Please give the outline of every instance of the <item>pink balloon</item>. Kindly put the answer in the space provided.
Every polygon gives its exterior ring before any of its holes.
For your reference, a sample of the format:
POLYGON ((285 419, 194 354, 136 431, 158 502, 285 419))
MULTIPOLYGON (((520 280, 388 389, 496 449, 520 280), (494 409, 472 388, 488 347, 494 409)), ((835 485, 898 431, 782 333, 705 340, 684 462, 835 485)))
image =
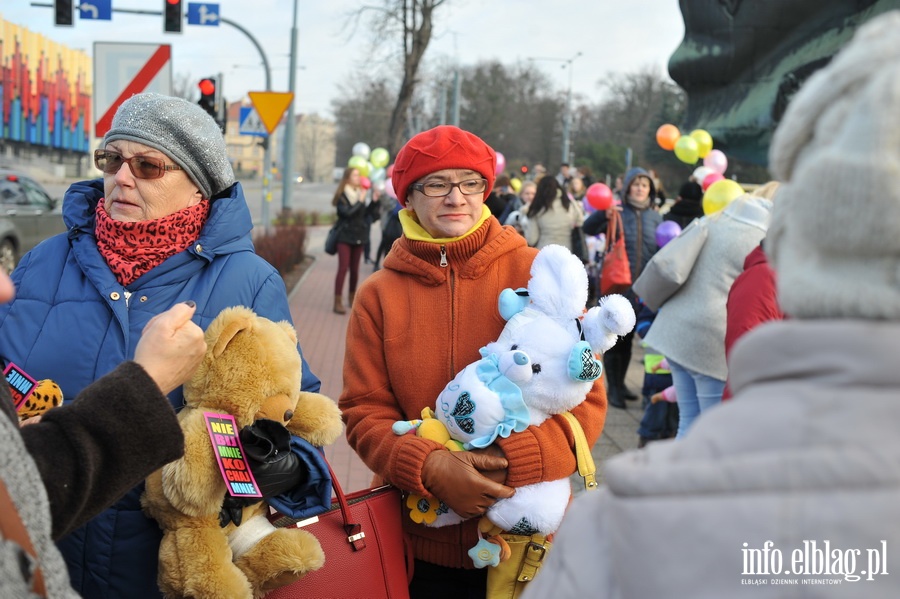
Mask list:
POLYGON ((387 195, 391 198, 396 200, 397 196, 394 187, 392 183, 392 179, 387 178, 384 183, 385 188, 384 190, 387 195))
POLYGON ((613 205, 613 195, 611 190, 606 184, 597 182, 590 185, 587 190, 585 196, 590 204, 597 210, 607 210, 613 205))
POLYGON ((704 159, 703 165, 724 176, 724 174, 729 164, 725 155, 721 150, 713 149, 704 159))
POLYGON ((495 175, 499 176, 504 170, 506 165, 506 161, 504 155, 500 152, 496 152, 496 159, 497 159, 495 171, 495 175))
POLYGON ((709 186, 718 181, 724 179, 724 175, 717 172, 712 172, 705 177, 702 182, 701 186, 704 193, 708 188, 709 186))
POLYGON ((361 177, 360 178, 360 186, 364 189, 370 189, 372 185, 371 181, 369 177, 363 176, 361 177))
POLYGON ((390 164, 386 169, 386 178, 389 179, 392 177, 392 173, 394 168, 394 164, 390 164))

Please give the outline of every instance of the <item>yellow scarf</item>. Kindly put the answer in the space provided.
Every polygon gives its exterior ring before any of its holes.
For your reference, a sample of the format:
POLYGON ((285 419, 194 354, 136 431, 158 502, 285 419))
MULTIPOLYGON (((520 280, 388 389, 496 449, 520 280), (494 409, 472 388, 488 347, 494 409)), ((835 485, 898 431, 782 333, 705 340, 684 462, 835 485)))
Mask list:
POLYGON ((414 211, 403 209, 399 212, 399 217, 403 230, 404 235, 410 240, 437 243, 448 243, 457 241, 466 237, 480 227, 484 221, 491 217, 491 211, 483 204, 481 217, 470 230, 461 236, 454 238, 435 238, 423 228, 414 211))

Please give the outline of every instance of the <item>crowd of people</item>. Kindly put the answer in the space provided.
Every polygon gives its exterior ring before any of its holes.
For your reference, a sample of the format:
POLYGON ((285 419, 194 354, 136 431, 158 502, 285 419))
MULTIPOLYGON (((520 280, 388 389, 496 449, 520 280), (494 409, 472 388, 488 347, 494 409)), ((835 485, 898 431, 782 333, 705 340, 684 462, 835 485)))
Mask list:
MULTIPOLYGON (((633 285, 623 291, 638 325, 603 356, 603 374, 572 413, 590 446, 600 437, 609 406, 620 409, 639 396, 624 385, 636 336, 645 344, 639 449, 606 462, 601 490, 574 499, 537 577, 525 586, 524 597, 656 597, 809 596, 775 580, 836 580, 818 596, 895 598, 900 590, 895 574, 900 451, 895 429, 900 371, 891 366, 900 338, 900 191, 895 99, 900 101, 900 12, 888 12, 861 27, 851 43, 796 93, 775 133, 769 155, 774 181, 734 199, 722 211, 704 215, 700 182, 685 181, 667 212, 661 181, 651 169, 633 167, 621 175, 615 202, 608 210, 591 210, 584 199, 594 174, 563 163, 556 175, 541 173, 514 190, 510 177, 497 173, 497 153, 474 133, 444 125, 416 134, 397 153, 392 175, 396 207, 369 198, 354 167, 346 169, 332 201, 341 224, 333 311, 348 316, 340 398, 348 443, 380 482, 444 504, 463 520, 437 529, 403 518, 413 564, 410 597, 485 598, 492 570, 473 567, 470 550, 480 539, 479 516, 523 486, 565 478, 578 469, 577 443, 563 414, 469 451, 454 451, 427 436, 394 433, 394 422, 420 419, 447 384, 507 323, 496 308, 501 290, 523 288, 540 247, 573 244, 573 231, 599 237, 619 217, 633 285), (374 221, 396 222, 397 232, 377 271, 360 283, 359 268, 374 221), (804 561, 804 547, 835 547, 827 573, 804 561), (665 223, 678 224, 679 235, 659 236, 665 223), (772 550, 785 561, 759 561, 772 550)), ((0 462, 0 597, 158 597, 157 558, 162 531, 141 509, 142 478, 183 453, 184 439, 175 415, 183 404, 182 387, 206 353, 202 330, 226 307, 243 305, 272 320, 291 322, 286 290, 278 272, 253 252, 252 222, 217 125, 201 108, 183 99, 140 93, 121 104, 93 159, 103 177, 70 186, 62 208, 69 233, 51 238, 26 255, 11 275, 0 274, 0 358, 36 378, 53 378, 67 397, 65 405, 19 424, 8 389, 1 390, 6 458, 0 462)), ((317 391, 321 384, 303 359, 302 390, 317 391)))

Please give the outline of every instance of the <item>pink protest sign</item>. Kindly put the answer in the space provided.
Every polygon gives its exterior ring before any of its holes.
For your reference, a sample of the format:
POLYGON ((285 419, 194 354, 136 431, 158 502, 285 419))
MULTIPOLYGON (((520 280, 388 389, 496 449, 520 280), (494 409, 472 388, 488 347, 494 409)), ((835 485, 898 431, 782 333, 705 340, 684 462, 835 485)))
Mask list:
POLYGON ((204 416, 216 459, 228 492, 232 496, 249 497, 263 497, 247 463, 238 435, 234 417, 229 414, 204 412, 204 416))
POLYGON ((5 378, 10 387, 11 393, 16 409, 25 402, 32 393, 37 384, 35 380, 12 362, 10 362, 3 372, 5 378))

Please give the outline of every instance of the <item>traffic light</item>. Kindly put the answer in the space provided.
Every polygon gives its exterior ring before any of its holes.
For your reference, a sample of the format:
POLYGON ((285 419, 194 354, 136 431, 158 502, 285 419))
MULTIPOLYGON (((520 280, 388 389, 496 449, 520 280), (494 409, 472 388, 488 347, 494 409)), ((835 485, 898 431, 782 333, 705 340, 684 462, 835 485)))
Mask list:
POLYGON ((522 165, 520 169, 521 172, 523 176, 527 175, 529 171, 529 167, 526 165, 522 165))
POLYGON ((216 121, 223 133, 225 133, 227 117, 227 109, 226 102, 221 98, 216 78, 210 77, 201 80, 198 84, 201 94, 198 104, 216 121))
POLYGON ((73 24, 73 0, 54 0, 55 25, 72 26, 73 24))
POLYGON ((164 0, 164 32, 178 33, 182 33, 183 9, 183 0, 164 0))
POLYGON ((217 91, 216 78, 203 78, 198 84, 201 94, 198 104, 209 114, 216 120, 218 116, 217 91))

